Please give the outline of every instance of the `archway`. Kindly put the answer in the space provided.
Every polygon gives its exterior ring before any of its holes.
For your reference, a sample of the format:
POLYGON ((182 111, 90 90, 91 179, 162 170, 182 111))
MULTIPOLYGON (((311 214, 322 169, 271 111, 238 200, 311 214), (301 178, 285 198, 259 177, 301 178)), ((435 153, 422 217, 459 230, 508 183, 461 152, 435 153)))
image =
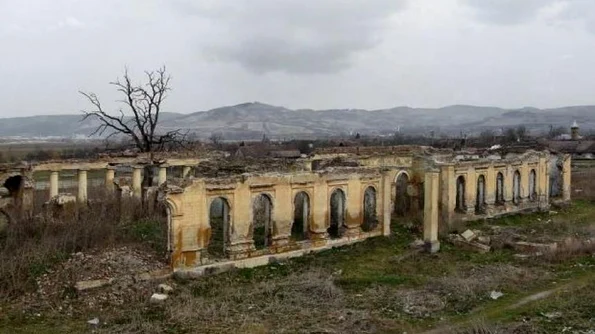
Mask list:
POLYGON ((299 192, 294 199, 294 220, 292 225, 291 234, 291 239, 298 241, 306 239, 309 226, 310 218, 310 202, 308 194, 305 192, 299 192))
POLYGON ((476 205, 475 209, 477 214, 481 214, 485 212, 486 197, 485 194, 485 178, 482 174, 478 178, 477 184, 476 199, 476 205))
POLYGON ((254 245, 256 249, 261 249, 270 246, 272 241, 272 214, 273 206, 271 198, 265 194, 260 194, 255 199, 253 203, 253 235, 254 245))
POLYGON ((504 204, 505 200, 504 199, 504 177, 502 173, 498 172, 496 179, 496 193, 495 198, 496 204, 504 204))
POLYGON ((465 192, 465 179, 462 175, 457 178, 456 183, 456 210, 462 213, 466 213, 465 192))
POLYGON ((222 197, 218 197, 212 200, 209 210, 209 224, 211 229, 211 233, 208 246, 207 247, 207 251, 210 257, 215 258, 224 258, 226 254, 227 232, 230 221, 230 207, 226 198, 222 197))
POLYGON ((330 200, 330 225, 328 229, 328 232, 331 238, 340 238, 343 232, 345 223, 345 208, 346 200, 344 192, 340 189, 333 190, 330 200))
POLYGON ((408 194, 409 176, 405 172, 401 172, 397 177, 395 184, 396 190, 395 198, 394 213, 398 216, 402 217, 407 215, 410 211, 411 207, 411 201, 409 193, 408 194))
POLYGON ((520 173, 517 169, 514 173, 513 180, 513 203, 518 204, 520 203, 521 193, 521 185, 520 187, 521 179, 520 173))
POLYGON ((535 201, 537 199, 536 174, 535 170, 533 169, 532 169, 529 174, 529 187, 528 192, 529 190, 529 198, 531 201, 535 201))
POLYGON ((371 231, 378 225, 377 208, 376 189, 371 186, 366 189, 364 193, 363 210, 363 217, 362 230, 366 232, 371 231))

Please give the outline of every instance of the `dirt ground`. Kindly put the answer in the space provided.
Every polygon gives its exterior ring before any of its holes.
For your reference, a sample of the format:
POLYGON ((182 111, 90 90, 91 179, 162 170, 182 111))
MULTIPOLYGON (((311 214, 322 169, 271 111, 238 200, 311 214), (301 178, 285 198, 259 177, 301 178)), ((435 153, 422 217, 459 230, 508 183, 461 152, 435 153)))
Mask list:
POLYGON ((595 333, 595 202, 583 199, 574 201, 571 207, 538 214, 512 216, 473 224, 469 227, 488 240, 492 251, 483 253, 462 249, 443 239, 440 252, 433 254, 422 253, 409 245, 417 236, 402 223, 394 220, 391 237, 371 239, 352 246, 335 249, 258 268, 240 270, 194 280, 169 279, 153 281, 136 281, 131 274, 162 266, 160 260, 133 248, 112 249, 105 252, 72 255, 39 280, 40 291, 16 300, 0 302, 0 332, 7 333, 256 333, 595 333), (103 288, 80 292, 72 287, 77 280, 109 277, 130 277, 103 288), (520 241, 534 243, 557 243, 555 253, 520 251, 513 246, 520 241), (149 301, 158 284, 165 282, 175 290, 164 303, 154 304, 149 301), (97 317, 98 324, 88 324, 97 317))

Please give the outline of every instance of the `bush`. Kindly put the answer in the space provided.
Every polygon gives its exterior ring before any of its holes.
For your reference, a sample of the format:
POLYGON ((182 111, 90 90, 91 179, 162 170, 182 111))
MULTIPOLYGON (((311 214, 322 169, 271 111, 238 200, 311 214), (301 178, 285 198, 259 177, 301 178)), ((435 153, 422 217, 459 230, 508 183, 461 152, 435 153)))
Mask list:
POLYGON ((36 289, 36 279, 48 271, 52 266, 65 260, 73 253, 97 248, 114 246, 120 244, 145 243, 155 250, 165 252, 167 240, 167 227, 164 217, 157 214, 148 214, 146 210, 142 210, 140 203, 133 201, 126 203, 126 219, 122 219, 119 212, 121 207, 120 202, 115 198, 106 198, 88 207, 65 206, 57 210, 47 210, 34 216, 18 220, 18 222, 9 224, 0 236, 0 298, 11 298, 36 289))

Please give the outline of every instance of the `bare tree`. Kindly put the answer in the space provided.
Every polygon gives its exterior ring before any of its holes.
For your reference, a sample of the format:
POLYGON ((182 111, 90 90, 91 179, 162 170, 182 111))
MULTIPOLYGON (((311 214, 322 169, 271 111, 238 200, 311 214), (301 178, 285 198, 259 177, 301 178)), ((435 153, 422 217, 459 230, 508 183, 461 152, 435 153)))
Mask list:
POLYGON ((209 139, 212 143, 214 145, 218 148, 223 140, 223 134, 220 132, 213 132, 209 138, 209 139))
MULTIPOLYGON (((162 132, 158 128, 163 103, 166 99, 168 93, 171 89, 170 85, 171 77, 167 72, 165 66, 153 71, 145 71, 146 83, 134 84, 126 68, 123 78, 110 83, 124 97, 119 102, 124 105, 113 114, 105 110, 97 95, 91 92, 79 92, 91 103, 92 108, 88 110, 83 110, 84 115, 83 120, 90 119, 97 119, 101 123, 91 135, 107 135, 107 138, 119 135, 128 138, 141 153, 148 153, 151 162, 153 162, 155 153, 183 144, 185 140, 185 134, 178 130, 162 132)), ((147 168, 143 183, 147 186, 152 185, 152 168, 147 168)))
POLYGON ((98 119, 101 123, 92 134, 112 136, 121 135, 128 137, 140 152, 149 154, 152 161, 154 153, 177 144, 182 144, 186 136, 179 129, 160 133, 158 126, 162 105, 171 89, 170 85, 171 77, 167 74, 165 66, 153 71, 145 71, 147 83, 139 84, 133 83, 126 69, 123 78, 110 83, 123 95, 123 99, 117 101, 123 104, 125 108, 119 108, 115 115, 107 112, 104 108, 96 94, 87 92, 79 92, 92 104, 93 108, 89 110, 83 110, 84 114, 83 120, 90 119, 98 119))

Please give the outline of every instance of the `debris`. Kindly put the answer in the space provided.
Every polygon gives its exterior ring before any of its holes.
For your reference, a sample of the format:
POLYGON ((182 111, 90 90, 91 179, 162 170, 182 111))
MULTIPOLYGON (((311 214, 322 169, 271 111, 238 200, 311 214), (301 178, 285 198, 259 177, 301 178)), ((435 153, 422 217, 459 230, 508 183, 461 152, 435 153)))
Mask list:
POLYGON ((424 247, 425 243, 424 241, 420 239, 417 239, 410 243, 409 247, 412 248, 419 248, 424 247))
POLYGON ((513 243, 513 248, 518 251, 522 252, 539 253, 554 253, 557 249, 557 243, 541 244, 543 243, 533 243, 521 241, 513 243))
POLYGON ((150 301, 153 303, 163 303, 168 297, 168 295, 159 293, 154 293, 151 297, 150 301))
POLYGON ((461 234, 461 235, 465 240, 469 242, 474 240, 477 236, 474 232, 470 230, 466 230, 466 231, 461 234))
POLYGON ((488 236, 480 236, 477 238, 477 242, 488 245, 491 243, 491 238, 488 236))
POLYGON ((549 215, 554 215, 559 214, 557 213, 559 212, 555 211, 551 210, 553 211, 549 211, 549 215))
POLYGON ((109 279, 89 280, 76 282, 75 287, 76 291, 83 291, 91 289, 94 289, 102 287, 109 285, 113 282, 113 279, 109 279))
POLYGON ((453 244, 461 248, 468 250, 475 251, 481 253, 488 253, 491 249, 491 247, 477 242, 471 242, 463 240, 457 239, 453 240, 452 239, 453 244))
POLYGON ((158 289, 161 293, 168 294, 172 292, 173 292, 174 288, 169 285, 165 284, 159 284, 158 289))
POLYGON ((98 318, 94 318, 92 319, 87 321, 88 324, 96 326, 99 325, 100 322, 98 318))
POLYGON ((538 257, 543 255, 543 253, 537 252, 538 253, 528 254, 515 254, 512 256, 518 259, 527 259, 535 257, 538 257))
POLYGON ((549 319, 553 319, 558 318, 562 316, 562 313, 560 312, 550 312, 548 313, 541 313, 541 315, 549 319))
POLYGON ((499 291, 493 291, 495 290, 491 291, 490 296, 491 299, 496 300, 503 296, 504 295, 503 293, 499 291))

